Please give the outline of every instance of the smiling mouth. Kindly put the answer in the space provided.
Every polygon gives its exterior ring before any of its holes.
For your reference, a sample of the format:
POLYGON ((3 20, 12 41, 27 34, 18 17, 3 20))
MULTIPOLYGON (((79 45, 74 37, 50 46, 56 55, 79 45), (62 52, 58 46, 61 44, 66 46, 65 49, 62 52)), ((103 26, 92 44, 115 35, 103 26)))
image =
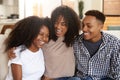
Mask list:
POLYGON ((89 35, 89 33, 87 32, 82 33, 86 36, 87 35, 89 35))
POLYGON ((63 32, 60 30, 56 30, 56 34, 61 34, 63 32))
POLYGON ((44 45, 45 43, 46 42, 40 41, 40 45, 44 45))

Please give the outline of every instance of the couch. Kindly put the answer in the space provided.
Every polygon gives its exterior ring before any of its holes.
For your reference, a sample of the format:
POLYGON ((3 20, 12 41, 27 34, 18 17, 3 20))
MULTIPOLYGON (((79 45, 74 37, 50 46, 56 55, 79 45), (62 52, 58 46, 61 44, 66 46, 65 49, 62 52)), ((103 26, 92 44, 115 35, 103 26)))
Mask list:
POLYGON ((7 53, 4 52, 4 48, 5 48, 4 42, 10 32, 11 32, 12 28, 8 27, 6 27, 6 24, 1 31, 0 38, 0 80, 5 80, 5 77, 8 71, 8 65, 7 67, 8 60, 7 53))
POLYGON ((7 55, 4 51, 4 46, 5 48, 4 43, 5 38, 6 40, 6 36, 2 34, 0 34, 0 80, 5 80, 5 75, 6 75, 8 71, 7 64, 8 60, 7 55))
MULTIPOLYGON (((4 47, 5 47, 3 43, 7 36, 11 30, 10 31, 9 29, 5 31, 5 34, 0 34, 0 80, 4 80, 6 75, 8 71, 7 63, 8 61, 7 55, 4 51, 4 47)), ((120 40, 120 30, 106 30, 108 31, 103 31, 105 32, 115 36, 119 38, 120 40)))

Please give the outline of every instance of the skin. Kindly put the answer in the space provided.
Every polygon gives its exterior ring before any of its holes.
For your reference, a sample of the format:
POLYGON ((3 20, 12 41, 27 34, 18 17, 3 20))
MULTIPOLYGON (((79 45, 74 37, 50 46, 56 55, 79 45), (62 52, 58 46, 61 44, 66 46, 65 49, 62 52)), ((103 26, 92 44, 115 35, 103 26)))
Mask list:
MULTIPOLYGON (((49 31, 47 27, 45 26, 43 26, 40 30, 38 35, 33 41, 31 45, 28 49, 32 51, 33 52, 35 52, 39 50, 39 48, 41 48, 44 44, 48 42, 49 36, 49 31)), ((12 71, 13 77, 14 80, 22 80, 22 66, 17 64, 11 64, 12 71)))
MULTIPOLYGON (((64 36, 67 31, 68 30, 65 22, 63 17, 61 15, 58 20, 56 22, 54 26, 55 28, 55 32, 57 37, 64 37, 64 36)), ((13 48, 8 51, 8 55, 9 59, 14 59, 16 57, 14 53, 13 52, 15 49, 15 47, 13 48)))
POLYGON ((55 32, 57 37, 64 37, 64 36, 67 31, 67 27, 63 17, 61 15, 58 20, 55 24, 54 26, 55 28, 55 32))
POLYGON ((85 18, 84 18, 82 23, 83 25, 82 24, 83 37, 84 39, 89 41, 92 42, 96 42, 100 40, 102 35, 101 32, 102 27, 103 29, 103 23, 99 20, 95 18, 97 17, 91 16, 85 16, 85 18))
POLYGON ((40 30, 39 34, 38 34, 37 38, 34 39, 33 43, 32 43, 30 48, 29 49, 34 52, 38 51, 40 47, 41 48, 45 43, 47 43, 49 39, 49 31, 47 27, 43 26, 40 30))
MULTIPOLYGON (((66 25, 64 18, 61 16, 60 16, 57 21, 56 21, 54 25, 55 31, 55 33, 58 38, 63 37, 64 37, 68 29, 68 27, 66 25)), ((55 79, 51 79, 47 77, 43 77, 43 80, 53 80, 55 79)))
MULTIPOLYGON (((44 39, 44 43, 48 41, 48 39, 49 33, 44 33, 48 31, 46 30, 47 31, 43 30, 42 31, 43 28, 41 30, 40 29, 40 34, 38 36, 33 42, 30 48, 29 49, 34 52, 37 50, 39 50, 37 49, 43 46, 43 44, 41 44, 42 42, 39 43, 39 40, 40 42, 43 38, 44 39)), ((67 31, 68 30, 65 22, 63 17, 61 15, 58 20, 55 24, 54 26, 55 28, 55 32, 57 37, 64 37, 64 36, 67 31)), ((12 70, 12 71, 14 75, 13 77, 16 77, 13 79, 17 80, 21 80, 22 76, 22 70, 20 65, 14 64, 12 64, 13 69, 14 69, 16 70, 12 70), (18 74, 19 76, 16 75, 16 73, 21 73, 21 74, 18 74), (16 68, 18 69, 15 69, 16 68)), ((11 59, 16 57, 14 53, 13 54, 13 50, 15 50, 15 48, 11 48, 13 49, 9 50, 8 55, 10 58, 11 59)))

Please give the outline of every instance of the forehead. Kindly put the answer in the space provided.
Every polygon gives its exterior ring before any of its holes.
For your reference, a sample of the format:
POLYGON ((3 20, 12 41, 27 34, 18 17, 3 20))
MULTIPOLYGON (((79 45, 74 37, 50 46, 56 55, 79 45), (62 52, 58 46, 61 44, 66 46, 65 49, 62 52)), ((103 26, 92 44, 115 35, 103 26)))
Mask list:
POLYGON ((85 16, 84 20, 83 18, 83 23, 87 23, 96 22, 97 21, 96 17, 92 16, 85 16))
POLYGON ((42 25, 40 29, 40 31, 49 31, 49 28, 47 26, 43 25, 42 25))
POLYGON ((63 16, 59 16, 56 21, 56 22, 65 21, 64 17, 63 16))

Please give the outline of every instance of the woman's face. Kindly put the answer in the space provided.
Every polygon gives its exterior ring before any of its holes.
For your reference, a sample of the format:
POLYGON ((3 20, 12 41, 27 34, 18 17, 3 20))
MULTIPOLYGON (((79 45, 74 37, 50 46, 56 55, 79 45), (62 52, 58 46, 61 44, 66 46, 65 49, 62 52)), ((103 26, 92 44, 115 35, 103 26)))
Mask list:
POLYGON ((64 37, 68 29, 67 28, 64 18, 60 16, 57 21, 56 21, 54 26, 55 28, 55 32, 57 37, 64 37))
POLYGON ((37 50, 43 46, 44 44, 48 42, 49 38, 49 30, 46 26, 42 26, 42 27, 39 32, 38 36, 34 39, 32 44, 31 47, 33 50, 37 50))

